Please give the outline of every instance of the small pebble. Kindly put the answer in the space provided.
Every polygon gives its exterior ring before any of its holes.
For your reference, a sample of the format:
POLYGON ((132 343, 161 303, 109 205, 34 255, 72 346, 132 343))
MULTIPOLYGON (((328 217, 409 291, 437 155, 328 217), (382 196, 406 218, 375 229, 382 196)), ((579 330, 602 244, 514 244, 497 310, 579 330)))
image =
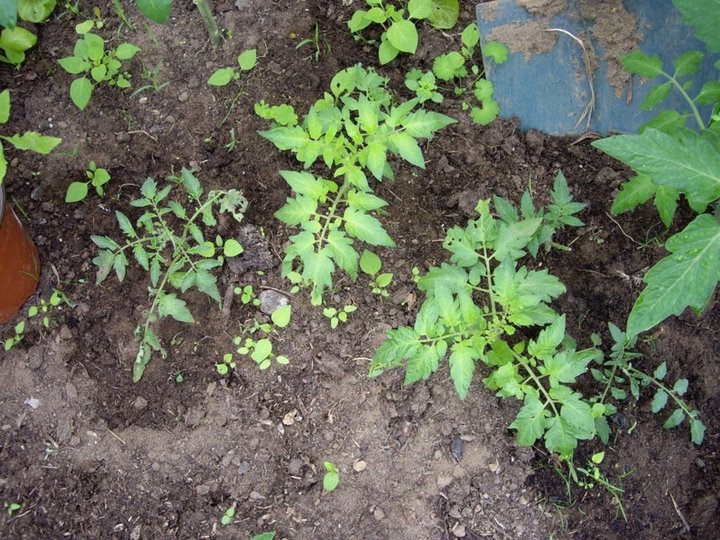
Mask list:
POLYGON ((182 103, 188 101, 189 97, 189 95, 187 91, 183 91, 178 97, 178 101, 182 103))
POLYGON ((383 510, 379 508, 376 508, 373 513, 373 516, 376 521, 380 521, 384 519, 385 515, 383 510))
POLYGON ((438 475, 436 482, 438 489, 442 490, 448 486, 453 482, 453 475, 442 473, 438 475))
POLYGON ((457 526, 453 528, 452 532, 455 537, 460 538, 464 538, 466 535, 466 528, 463 524, 458 524, 457 526))
POLYGON ((148 401, 144 398, 142 396, 138 396, 134 402, 133 405, 137 410, 143 409, 148 406, 148 401))
POLYGON ((361 472, 365 470, 367 465, 365 461, 363 460, 359 460, 353 463, 353 470, 357 472, 361 472))

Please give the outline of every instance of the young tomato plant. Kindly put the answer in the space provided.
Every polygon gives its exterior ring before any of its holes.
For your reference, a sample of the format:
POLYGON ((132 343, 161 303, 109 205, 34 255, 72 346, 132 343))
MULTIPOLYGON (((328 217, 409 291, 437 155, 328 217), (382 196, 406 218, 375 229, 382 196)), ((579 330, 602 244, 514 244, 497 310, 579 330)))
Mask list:
POLYGON ((455 0, 408 0, 407 5, 407 10, 398 7, 394 4, 383 0, 365 0, 369 10, 360 9, 355 11, 348 23, 348 27, 356 38, 360 40, 360 32, 374 24, 380 25, 382 29, 378 54, 380 63, 384 65, 396 58, 401 52, 415 54, 418 44, 418 32, 414 21, 428 20, 433 27, 440 29, 448 29, 453 27, 457 21, 459 10, 459 2, 455 0))
POLYGON ((99 196, 104 196, 104 185, 110 181, 111 177, 109 173, 106 169, 97 167, 94 161, 90 161, 86 173, 87 181, 76 181, 71 183, 67 190, 65 198, 65 203, 72 203, 84 200, 88 194, 89 186, 92 185, 99 196))
MULTIPOLYGON (((601 353, 595 349, 577 351, 565 335, 565 317, 557 314, 548 304, 566 290, 563 284, 545 270, 530 270, 519 262, 543 239, 544 244, 550 243, 556 230, 565 225, 551 218, 552 212, 531 212, 530 216, 521 218, 506 209, 506 221, 491 216, 489 200, 481 200, 477 206, 479 217, 470 221, 464 229, 456 226, 449 231, 443 245, 451 254, 450 261, 430 270, 418 280, 418 286, 426 295, 413 327, 403 327, 389 331, 386 341, 378 349, 370 367, 370 376, 377 376, 389 369, 405 366, 405 385, 427 378, 438 369, 441 360, 449 354, 450 376, 461 399, 467 396, 478 361, 491 372, 482 382, 501 397, 513 397, 524 402, 511 428, 516 430, 519 445, 530 446, 543 437, 546 448, 570 460, 578 440, 591 438, 596 434, 595 420, 606 413, 601 404, 592 405, 587 398, 573 388, 576 379, 587 371, 587 364, 601 353), (514 337, 521 328, 545 327, 534 340, 525 341, 514 337)), ((568 202, 558 199, 558 193, 568 192, 564 178, 559 174, 556 179, 554 195, 556 205, 565 206, 568 202)), ((569 213, 574 213, 583 207, 579 205, 569 213)), ((528 213, 531 205, 525 202, 528 213)))
POLYGON ((90 100, 95 87, 99 84, 104 83, 121 88, 127 88, 131 86, 128 73, 122 71, 122 62, 133 58, 140 49, 136 46, 129 43, 122 43, 113 49, 106 49, 106 44, 102 37, 90 31, 96 26, 95 21, 89 20, 77 25, 75 29, 80 36, 75 45, 73 55, 57 61, 65 71, 71 74, 80 76, 71 83, 70 90, 70 95, 73 102, 81 111, 85 109, 90 100))
MULTIPOLYGON (((671 315, 679 315, 689 306, 698 314, 707 306, 719 281, 718 262, 720 255, 720 133, 717 113, 720 106, 720 80, 706 81, 699 90, 693 90, 687 77, 696 73, 706 54, 700 51, 688 51, 676 57, 671 70, 658 56, 649 56, 641 52, 630 53, 622 59, 625 69, 635 75, 663 81, 649 92, 641 108, 651 110, 660 105, 671 92, 680 92, 688 105, 687 111, 664 110, 642 127, 639 134, 614 136, 593 142, 594 146, 631 167, 638 174, 626 183, 616 197, 612 210, 616 213, 631 210, 652 198, 664 224, 669 227, 673 220, 680 196, 684 196, 692 210, 699 214, 680 232, 669 238, 665 246, 670 254, 655 264, 644 276, 646 286, 634 304, 627 322, 627 333, 632 336, 651 329, 671 315), (711 109, 708 120, 701 115, 701 105, 711 109), (685 126, 689 118, 694 129, 685 126)), ((708 15, 705 10, 693 8, 690 1, 674 0, 686 22, 695 29, 698 37, 706 43, 708 51, 720 52, 720 34, 708 31, 708 15)))
POLYGON ((173 178, 176 184, 182 186, 187 200, 185 205, 169 197, 174 185, 168 185, 160 190, 154 179, 148 178, 141 187, 141 198, 130 202, 133 207, 145 209, 134 225, 123 212, 115 211, 120 228, 127 239, 123 245, 106 236, 91 235, 92 240, 100 249, 99 255, 92 260, 98 266, 96 282, 101 284, 113 269, 119 281, 124 281, 128 264, 128 253, 132 254, 139 267, 148 273, 150 282, 149 293, 151 303, 145 314, 144 320, 134 329, 139 348, 133 368, 133 381, 140 381, 154 351, 166 357, 167 353, 153 329, 160 318, 171 317, 179 322, 194 323, 194 319, 186 304, 171 288, 183 293, 193 287, 220 304, 221 298, 213 271, 223 266, 225 257, 237 252, 236 241, 225 241, 218 235, 214 242, 207 240, 202 227, 211 228, 217 226, 216 213, 228 213, 239 223, 248 203, 238 190, 212 190, 203 199, 203 190, 199 181, 189 170, 183 169, 179 178, 173 178))
MULTIPOLYGON (((297 116, 289 105, 282 112, 283 124, 274 123, 271 129, 259 133, 281 149, 292 151, 307 170, 320 159, 330 171, 329 179, 316 176, 308 172, 280 171, 294 193, 274 216, 290 226, 302 228, 300 232, 290 237, 290 245, 286 248, 282 268, 283 275, 295 283, 300 281, 312 287, 311 300, 314 305, 321 305, 324 291, 332 285, 332 277, 336 267, 344 270, 353 280, 357 278, 359 256, 354 246, 356 239, 375 246, 394 247, 394 243, 374 213, 386 206, 387 202, 373 194, 367 172, 378 181, 394 178, 389 159, 392 153, 421 168, 426 166, 418 140, 427 137, 455 121, 442 114, 415 108, 421 103, 416 98, 395 106, 387 86, 387 80, 371 70, 356 66, 338 72, 331 82, 331 91, 312 106, 301 124, 297 123, 297 116)), ((256 114, 271 120, 278 117, 280 110, 261 102, 255 107, 256 114)))
POLYGON ((248 71, 255 67, 257 60, 257 55, 256 48, 242 52, 237 58, 238 67, 227 67, 221 68, 215 71, 208 80, 208 84, 212 86, 225 86, 234 80, 238 80, 243 71, 248 71))
MULTIPOLYGON (((14 134, 10 136, 0 135, 0 184, 2 184, 7 173, 7 162, 2 141, 6 141, 19 150, 29 150, 44 155, 49 154, 63 139, 42 135, 33 131, 29 131, 22 134, 14 134)), ((0 92, 0 125, 6 124, 10 120, 11 106, 11 98, 10 91, 6 89, 0 92)))

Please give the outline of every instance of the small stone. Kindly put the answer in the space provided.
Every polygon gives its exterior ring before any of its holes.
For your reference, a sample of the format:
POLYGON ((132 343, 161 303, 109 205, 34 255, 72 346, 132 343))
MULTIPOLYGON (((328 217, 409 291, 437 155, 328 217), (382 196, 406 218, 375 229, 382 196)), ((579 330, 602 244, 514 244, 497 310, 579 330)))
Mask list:
POLYGON ((37 185, 32 191, 30 196, 32 200, 38 202, 42 200, 44 195, 44 189, 41 185, 37 185))
POLYGON ((129 142, 131 138, 130 134, 126 132, 121 132, 116 134, 116 141, 119 143, 129 142))
POLYGON ((259 295, 260 303, 260 308, 262 312, 271 315, 276 310, 288 304, 290 300, 282 294, 272 290, 264 290, 259 295))
POLYGON ((298 421, 302 420, 302 417, 298 413, 296 409, 293 409, 287 413, 283 418, 282 423, 286 426, 292 426, 298 421))
POLYGON ((247 473, 250 471, 251 467, 250 463, 246 461, 241 461, 239 465, 238 466, 238 474, 242 475, 247 473))
POLYGON ((196 489, 196 493, 201 496, 203 496, 207 495, 210 491, 210 485, 206 484, 205 484, 198 486, 196 489))
POLYGON ((212 396, 215 392, 217 388, 217 382, 213 381, 214 382, 209 383, 206 389, 206 393, 208 396, 212 396))
POLYGON ((41 203, 41 210, 44 212, 51 213, 54 211, 55 207, 53 203, 48 201, 44 201, 46 202, 41 203))
POLYGON ((463 524, 458 524, 457 526, 453 528, 452 532, 455 537, 460 538, 464 538, 466 535, 466 528, 463 524))
POLYGON ((142 396, 138 396, 134 402, 133 401, 133 405, 136 409, 140 410, 143 409, 148 406, 148 401, 144 398, 142 396))
POLYGON ((363 460, 359 460, 353 463, 353 470, 357 472, 361 472, 365 470, 367 465, 365 461, 363 460))
POLYGON ((492 472, 496 474, 500 467, 499 463, 495 462, 488 465, 488 469, 492 472))
POLYGON ((379 508, 376 508, 373 512, 373 516, 376 521, 380 521, 384 519, 385 515, 383 510, 379 508))
POLYGON ((65 386, 65 391, 68 401, 72 401, 78 398, 78 394, 77 390, 75 386, 72 382, 67 382, 65 386))
POLYGON ((453 476, 445 473, 440 473, 437 477, 436 481, 438 489, 442 490, 448 486, 453 482, 453 476))
POLYGON ((189 95, 187 91, 183 91, 178 97, 178 101, 182 103, 187 102, 189 98, 189 95))
POLYGON ((71 331, 67 325, 62 325, 62 326, 59 333, 62 340, 68 340, 72 339, 73 335, 71 331))
POLYGON ((526 506, 527 505, 529 501, 528 500, 525 496, 521 496, 519 500, 520 504, 524 506, 526 506))
POLYGON ((288 465, 288 473, 295 476, 299 475, 304 464, 304 460, 297 458, 293 458, 288 465))
POLYGON ((250 496, 249 494, 250 499, 255 500, 264 500, 266 497, 256 491, 251 491, 250 496))

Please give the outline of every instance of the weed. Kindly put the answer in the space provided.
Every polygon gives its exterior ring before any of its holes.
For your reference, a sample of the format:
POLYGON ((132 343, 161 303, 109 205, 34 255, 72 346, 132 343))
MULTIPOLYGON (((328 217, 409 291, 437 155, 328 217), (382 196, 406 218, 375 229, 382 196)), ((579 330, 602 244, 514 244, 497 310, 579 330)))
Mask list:
POLYGON ((252 540, 274 540, 276 533, 275 531, 272 531, 268 532, 262 533, 254 536, 250 539, 252 540))
POLYGON ((323 315, 330 320, 331 329, 336 329, 339 324, 341 323, 345 324, 348 320, 349 315, 357 310, 357 306, 351 304, 347 304, 340 309, 333 307, 327 307, 323 309, 323 315))
POLYGON ((99 196, 104 196, 104 185, 110 181, 111 177, 108 171, 103 168, 98 168, 94 161, 90 161, 86 173, 87 181, 76 181, 71 183, 67 190, 65 198, 65 203, 72 203, 81 201, 85 199, 88 193, 89 186, 92 185, 99 196))
POLYGON ((22 505, 18 503, 12 502, 11 503, 5 502, 4 507, 8 515, 9 516, 13 516, 14 513, 18 511, 22 508, 22 505))
POLYGON ((243 52, 237 57, 237 67, 226 67, 218 69, 211 75, 207 82, 210 86, 225 86, 234 80, 238 80, 242 72, 251 70, 257 65, 257 53, 256 49, 251 49, 243 52))
POLYGON ((360 32, 374 24, 378 25, 382 28, 378 53, 379 61, 383 65, 391 61, 401 53, 415 54, 418 44, 418 33, 414 21, 427 20, 434 27, 440 29, 450 29, 456 24, 459 13, 459 2, 455 0, 408 0, 407 5, 407 12, 392 3, 381 0, 365 0, 369 10, 360 9, 355 11, 347 24, 356 39, 360 39, 360 32))
MULTIPOLYGON (((39 317, 40 323, 43 328, 47 329, 49 328, 53 312, 60 307, 63 303, 69 306, 74 305, 61 290, 55 289, 47 300, 43 298, 39 298, 36 304, 29 307, 28 312, 28 319, 31 320, 39 317)), ((6 352, 11 349, 21 341, 23 340, 27 326, 26 321, 19 321, 13 328, 14 335, 3 341, 3 348, 6 352)))
POLYGON ((325 460, 324 465, 325 472, 323 480, 323 488, 326 492, 330 492, 334 491, 337 487, 340 480, 339 475, 339 471, 337 467, 334 463, 325 460))
POLYGON ((221 302, 216 276, 211 272, 224 264, 225 257, 236 255, 243 249, 235 239, 225 241, 219 234, 214 242, 207 240, 201 228, 201 224, 208 228, 217 226, 216 213, 228 213, 239 223, 248 203, 238 190, 212 190, 203 198, 203 190, 198 179, 188 169, 183 169, 179 178, 171 178, 175 184, 182 187, 187 200, 186 206, 168 197, 174 185, 168 185, 160 190, 154 179, 148 178, 141 187, 141 198, 131 202, 131 206, 145 209, 134 227, 129 218, 120 211, 115 211, 118 223, 127 240, 123 245, 108 237, 92 235, 91 239, 100 249, 99 255, 92 260, 98 266, 96 283, 102 283, 113 269, 119 281, 124 281, 129 262, 126 253, 131 252, 139 267, 148 272, 151 285, 149 289, 151 304, 145 315, 145 320, 136 326, 135 335, 139 348, 133 369, 133 381, 139 381, 154 351, 159 352, 164 359, 167 355, 153 328, 158 319, 169 316, 180 322, 193 323, 194 319, 185 302, 174 293, 167 292, 170 286, 182 292, 195 288, 217 302, 221 302))
POLYGON ((220 520, 221 524, 224 526, 231 524, 235 516, 236 510, 236 505, 234 502, 233 505, 226 510, 223 514, 220 520))
POLYGON ((319 24, 317 22, 315 25, 314 37, 312 39, 308 38, 301 40, 294 48, 299 49, 307 45, 313 45, 315 51, 313 55, 315 62, 319 62, 320 58, 323 53, 327 56, 331 53, 331 46, 328 41, 320 36, 319 24))
MULTIPOLYGON (((0 135, 0 184, 2 184, 7 172, 7 161, 2 142, 3 140, 11 144, 18 150, 29 150, 36 153, 44 155, 49 154, 63 139, 42 135, 33 131, 29 131, 22 134, 14 134, 10 136, 0 135)), ((0 125, 6 124, 10 120, 11 106, 11 98, 10 91, 7 89, 0 92, 0 125)))
POLYGON ((106 50, 104 41, 102 37, 91 32, 93 28, 98 27, 98 22, 89 20, 79 24, 74 28, 81 37, 76 42, 73 56, 62 58, 58 62, 64 70, 73 75, 81 75, 72 82, 70 88, 70 95, 73 102, 80 110, 84 110, 89 102, 95 87, 100 83, 104 83, 121 88, 127 88, 131 86, 129 73, 121 71, 123 61, 132 59, 140 49, 136 46, 129 43, 122 43, 113 49, 106 50))
POLYGON ((389 296, 387 288, 393 280, 393 273, 379 273, 382 265, 380 258, 371 251, 364 250, 360 260, 360 269, 372 278, 370 285, 373 293, 385 297, 389 296))

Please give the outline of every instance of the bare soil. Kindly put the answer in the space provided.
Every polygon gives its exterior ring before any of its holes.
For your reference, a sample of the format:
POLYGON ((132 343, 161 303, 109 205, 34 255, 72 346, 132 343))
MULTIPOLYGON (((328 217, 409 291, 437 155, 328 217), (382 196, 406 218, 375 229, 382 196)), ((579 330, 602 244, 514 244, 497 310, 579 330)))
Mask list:
MULTIPOLYGON (((648 399, 624 404, 602 469, 624 488, 625 523, 605 491, 567 490, 542 449, 517 447, 508 428, 519 403, 496 398, 476 380, 466 401, 457 400, 445 368, 428 381, 403 388, 399 371, 370 381, 365 373, 386 329, 411 322, 421 298, 413 285, 411 268, 424 269, 447 260, 440 244, 448 227, 466 222, 476 201, 496 194, 517 201, 530 183, 538 201, 547 202, 555 173, 564 171, 576 199, 589 204, 582 217, 587 225, 560 238, 572 251, 545 255, 535 262, 559 276, 569 289, 555 307, 568 314, 568 330, 584 345, 593 331, 607 339, 607 321, 622 325, 639 290, 642 273, 663 254, 662 243, 668 235, 651 209, 613 218, 609 213, 612 196, 628 172, 583 141, 520 132, 514 122, 497 122, 485 129, 473 124, 452 95, 437 109, 459 120, 425 145, 426 171, 396 162, 397 181, 377 188, 391 205, 382 221, 399 247, 382 252, 385 267, 396 275, 387 300, 372 294, 366 280, 339 280, 331 296, 334 304, 359 306, 348 322, 334 331, 305 293, 291 295, 293 322, 274 339, 292 363, 262 372, 248 359, 229 377, 221 378, 213 368, 248 322, 265 317, 255 308, 235 302, 227 316, 201 294, 187 297, 196 325, 164 321, 158 329, 171 354, 166 360, 154 359, 137 385, 130 380, 136 349, 132 331, 147 305, 147 277, 133 268, 122 285, 112 278, 96 287, 91 233, 119 237, 114 210, 135 214, 129 205, 146 176, 161 179, 190 165, 207 188, 240 188, 251 204, 243 224, 265 234, 246 246, 248 260, 271 261, 269 269, 252 262, 243 274, 222 273, 222 288, 238 283, 288 292, 290 285, 280 278, 279 261, 290 231, 272 217, 289 192, 278 170, 299 168, 294 160, 255 133, 268 125, 252 113, 254 102, 290 103, 303 113, 320 96, 338 70, 356 63, 377 66, 375 48, 352 40, 345 23, 362 2, 321 0, 215 0, 214 10, 229 39, 212 49, 199 15, 190 2, 178 2, 167 26, 148 24, 129 1, 121 2, 134 29, 120 23, 109 2, 101 7, 107 40, 135 42, 143 50, 131 63, 134 88, 168 82, 162 89, 136 92, 99 87, 85 112, 77 111, 67 94, 72 79, 56 63, 71 52, 77 18, 59 9, 52 21, 38 28, 39 44, 20 71, 0 67, 1 86, 12 90, 12 117, 5 130, 36 130, 64 139, 57 152, 43 158, 9 151, 12 162, 5 184, 42 256, 41 297, 60 287, 75 304, 55 310, 48 331, 32 324, 24 340, 0 360, 0 502, 22 504, 19 511, 0 513, 2 538, 247 538, 270 529, 287 539, 600 538, 715 538, 720 527, 718 437, 720 430, 720 309, 716 303, 700 317, 688 314, 666 321, 640 344, 645 370, 667 360, 671 377, 686 376, 690 382, 689 402, 701 411, 708 430, 702 447, 692 446, 686 428, 664 431, 661 417, 650 414, 648 399), (65 190, 92 159, 113 175, 106 196, 74 205, 64 204, 65 190), (233 64, 239 51, 257 46, 260 64, 237 84, 216 90, 205 83, 215 68, 233 64), (340 468, 340 486, 332 493, 322 492, 323 461, 332 461, 340 468), (312 47, 295 48, 300 39, 313 37, 317 23, 323 49, 317 62, 312 47), (238 510, 231 525, 220 525, 220 516, 233 504, 238 510), (237 145, 227 150, 233 128, 237 145)), ((420 51, 381 69, 402 97, 404 73, 412 67, 428 68, 435 55, 459 46, 459 31, 474 18, 474 2, 463 2, 460 26, 447 34, 422 28, 420 51)), ((585 444, 578 453, 579 463, 601 447, 585 444)), ((92 17, 92 6, 82 5, 82 17, 92 17)), ((6 338, 13 328, 7 323, 0 332, 6 338)))

